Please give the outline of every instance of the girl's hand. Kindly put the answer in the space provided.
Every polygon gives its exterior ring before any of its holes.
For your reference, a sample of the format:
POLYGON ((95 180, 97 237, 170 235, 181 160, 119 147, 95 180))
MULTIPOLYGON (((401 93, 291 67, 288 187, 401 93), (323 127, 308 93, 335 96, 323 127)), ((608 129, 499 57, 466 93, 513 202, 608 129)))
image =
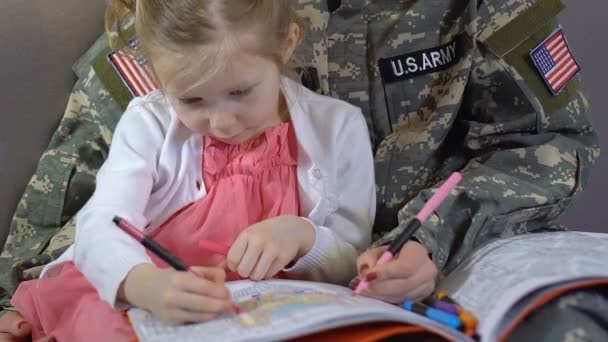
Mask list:
POLYGON ((224 282, 225 278, 225 270, 218 268, 196 267, 190 268, 196 275, 191 272, 182 272, 171 269, 162 269, 150 264, 143 264, 137 266, 130 271, 124 282, 124 298, 132 305, 149 310, 165 322, 174 325, 207 321, 232 310, 232 304, 230 294, 224 282))
POLYGON ((230 270, 237 273, 242 277, 258 280, 271 278, 288 265, 296 261, 310 251, 316 239, 314 228, 310 223, 301 217, 286 215, 269 219, 253 225, 248 228, 241 233, 231 247, 227 256, 227 265, 230 270))
POLYGON ((369 288, 360 294, 392 303, 402 303, 405 299, 418 300, 424 299, 432 293, 435 288, 438 271, 431 259, 426 248, 416 241, 409 241, 404 245, 396 258, 382 265, 373 266, 388 247, 384 246, 368 250, 359 257, 357 263, 359 274, 351 283, 351 288, 355 289, 361 279, 365 278, 369 283, 369 288))

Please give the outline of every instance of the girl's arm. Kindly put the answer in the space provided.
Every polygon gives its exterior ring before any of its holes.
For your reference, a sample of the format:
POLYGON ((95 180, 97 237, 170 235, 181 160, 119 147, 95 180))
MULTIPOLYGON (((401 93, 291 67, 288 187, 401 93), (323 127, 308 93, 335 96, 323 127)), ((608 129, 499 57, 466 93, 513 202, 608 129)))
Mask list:
POLYGON ((74 251, 74 261, 78 268, 96 288, 101 298, 111 305, 115 305, 118 288, 129 271, 136 265, 151 262, 143 247, 127 234, 116 228, 111 219, 116 215, 123 217, 137 227, 145 227, 148 222, 144 216, 144 211, 151 193, 156 173, 157 155, 164 138, 158 119, 146 110, 145 105, 135 99, 127 109, 115 131, 108 158, 97 175, 95 192, 84 208, 77 215, 74 251))
POLYGON ((371 232, 375 214, 376 199, 373 157, 367 125, 361 112, 357 109, 356 113, 348 116, 336 139, 336 146, 332 149, 335 153, 337 182, 336 187, 336 210, 326 218, 322 224, 316 224, 309 220, 314 227, 316 236, 314 244, 308 253, 298 260, 294 266, 285 270, 290 277, 295 278, 323 281, 341 284, 346 284, 356 275, 356 261, 359 254, 369 246, 371 239, 371 232))

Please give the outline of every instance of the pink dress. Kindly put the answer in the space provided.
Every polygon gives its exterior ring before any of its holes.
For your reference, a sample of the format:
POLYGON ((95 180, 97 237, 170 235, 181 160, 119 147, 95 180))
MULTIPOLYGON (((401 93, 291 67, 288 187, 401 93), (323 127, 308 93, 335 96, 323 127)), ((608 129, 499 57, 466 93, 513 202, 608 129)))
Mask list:
MULTIPOLYGON (((297 172, 297 140, 290 122, 271 128, 259 137, 245 144, 229 145, 206 137, 203 161, 203 171, 207 195, 176 213, 152 234, 154 239, 190 265, 217 265, 224 260, 224 256, 201 250, 197 243, 201 240, 209 240, 230 246, 242 230, 251 225, 269 218, 281 215, 299 215, 297 172)), ((33 339, 52 334, 58 341, 130 341, 136 338, 123 312, 115 310, 100 299, 95 289, 71 261, 57 266, 51 276, 21 283, 11 302, 27 320, 33 324, 33 339)), ((154 262, 160 267, 167 267, 163 262, 153 257, 154 262)), ((235 279, 236 275, 229 275, 229 279, 235 279)))

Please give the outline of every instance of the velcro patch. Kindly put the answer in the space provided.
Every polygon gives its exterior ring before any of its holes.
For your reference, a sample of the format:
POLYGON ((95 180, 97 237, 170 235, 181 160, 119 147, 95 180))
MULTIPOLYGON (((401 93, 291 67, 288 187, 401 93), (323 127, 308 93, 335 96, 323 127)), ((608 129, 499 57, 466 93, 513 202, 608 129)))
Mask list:
POLYGON ((571 52, 561 28, 559 28, 551 34, 540 44, 530 52, 530 56, 533 62, 552 94, 556 95, 561 92, 574 77, 580 72, 581 68, 574 58, 571 52))
POLYGON ((402 55, 386 58, 381 58, 378 62, 382 78, 385 83, 391 83, 411 78, 419 75, 426 74, 446 69, 456 64, 464 54, 464 39, 463 35, 459 35, 451 41, 443 45, 402 55))

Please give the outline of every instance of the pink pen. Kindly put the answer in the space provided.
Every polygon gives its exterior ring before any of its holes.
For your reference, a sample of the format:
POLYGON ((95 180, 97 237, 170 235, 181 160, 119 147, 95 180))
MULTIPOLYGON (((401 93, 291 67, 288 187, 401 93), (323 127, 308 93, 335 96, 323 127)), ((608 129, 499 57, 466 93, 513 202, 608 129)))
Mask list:
POLYGON ((230 249, 230 246, 225 245, 211 240, 200 240, 198 244, 199 248, 213 253, 225 256, 227 256, 230 249))
MULTIPOLYGON (((439 206, 462 179, 462 175, 455 171, 447 180, 426 203, 423 208, 401 233, 391 244, 386 252, 384 252, 375 265, 381 265, 393 259, 393 258, 401 249, 406 242, 409 241, 417 230, 439 206)), ((362 279, 354 292, 357 296, 364 290, 368 288, 369 284, 365 279, 362 279)))
MULTIPOLYGON (((227 257, 229 251, 231 247, 227 245, 211 240, 206 240, 204 239, 199 241, 198 246, 199 248, 208 252, 220 255, 227 257)), ((238 280, 243 279, 235 271, 235 275, 238 280)))

